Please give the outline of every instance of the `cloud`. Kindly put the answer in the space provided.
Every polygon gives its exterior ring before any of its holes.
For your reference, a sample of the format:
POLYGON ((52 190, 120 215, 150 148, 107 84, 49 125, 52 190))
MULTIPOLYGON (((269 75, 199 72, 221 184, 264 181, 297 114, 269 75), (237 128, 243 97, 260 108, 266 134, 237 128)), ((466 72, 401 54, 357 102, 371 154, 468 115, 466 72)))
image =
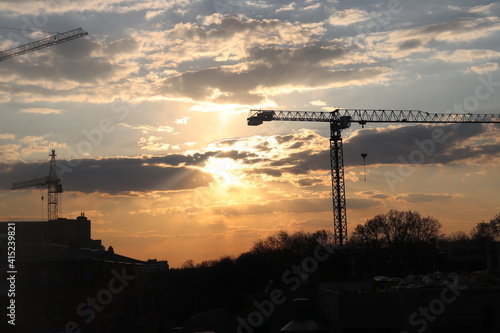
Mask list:
POLYGON ((18 144, 7 144, 5 145, 0 145, 0 160, 8 162, 9 161, 15 161, 19 159, 20 155, 19 150, 22 146, 18 144))
POLYGON ((432 40, 452 42, 457 42, 470 41, 486 37, 500 30, 500 27, 498 18, 478 18, 476 19, 468 19, 444 22, 429 25, 411 30, 407 31, 408 35, 414 35, 428 40, 432 40))
POLYGON ((333 221, 328 219, 325 219, 318 218, 314 219, 308 219, 300 221, 295 221, 287 224, 287 227, 295 228, 299 229, 310 230, 331 229, 333 225, 333 221))
POLYGON ((170 145, 171 144, 165 143, 164 144, 163 139, 162 137, 150 135, 150 136, 146 137, 142 137, 139 139, 138 146, 139 148, 150 151, 165 151, 169 149, 170 145))
POLYGON ((71 12, 76 13, 89 12, 94 13, 119 13, 123 14, 127 13, 158 9, 159 10, 164 10, 171 7, 175 4, 179 6, 188 1, 164 1, 160 0, 138 1, 133 2, 121 0, 109 0, 105 2, 98 0, 43 1, 31 0, 16 1, 10 0, 0 2, 0 11, 8 13, 12 16, 25 15, 29 14, 38 15, 47 15, 47 13, 56 14, 62 14, 71 12))
POLYGON ((187 98, 194 101, 224 104, 230 103, 246 105, 253 105, 263 102, 270 96, 287 92, 383 82, 390 72, 388 68, 366 66, 358 68, 343 68, 338 66, 353 61, 350 57, 350 47, 337 40, 320 43, 318 38, 326 31, 320 22, 304 24, 273 19, 250 19, 243 16, 233 17, 214 14, 211 20, 204 20, 207 25, 197 24, 193 22, 176 24, 172 29, 158 32, 141 31, 133 33, 133 39, 141 41, 141 52, 152 55, 146 59, 153 59, 149 66, 179 68, 182 64, 202 58, 213 65, 198 69, 181 70, 163 79, 157 94, 168 98, 181 99, 187 98))
POLYGON ((363 192, 359 192, 355 193, 355 195, 360 197, 372 199, 376 199, 383 200, 388 199, 392 196, 386 194, 375 191, 361 191, 363 192))
MULTIPOLYGON (((0 66, 0 96, 3 92, 15 100, 20 99, 26 102, 48 101, 52 102, 65 101, 111 101, 117 96, 128 94, 138 95, 138 84, 144 82, 146 78, 135 80, 131 78, 139 71, 140 65, 131 59, 139 56, 135 42, 129 39, 123 39, 109 42, 99 41, 85 37, 76 40, 8 60, 9 66, 0 66)), ((42 108, 32 108, 25 112, 50 113, 56 113, 42 108)), ((139 93, 143 96, 148 93, 148 88, 141 88, 139 93)))
POLYGON ((182 98, 187 97, 195 101, 210 101, 221 103, 257 104, 263 102, 267 97, 275 94, 296 91, 358 85, 384 81, 386 76, 389 72, 388 68, 378 67, 357 68, 349 69, 333 69, 326 65, 322 66, 322 62, 330 62, 344 57, 346 50, 338 47, 310 45, 297 49, 286 49, 279 47, 253 47, 250 51, 250 58, 254 60, 243 69, 232 66, 212 68, 175 75, 165 80, 161 92, 166 96, 182 98))
MULTIPOLYGON (((308 198, 286 199, 270 201, 260 204, 239 204, 231 206, 217 207, 212 207, 212 212, 219 215, 228 216, 253 215, 280 213, 300 213, 323 212, 331 212, 333 205, 331 197, 326 197, 324 198, 308 198)), ((359 209, 363 209, 380 205, 380 201, 362 198, 349 198, 349 209, 355 210, 359 209)))
POLYGON ((188 116, 181 118, 177 119, 174 121, 176 125, 177 124, 183 124, 183 125, 187 124, 190 118, 191 117, 186 117, 188 116))
POLYGON ((317 184, 321 184, 323 181, 323 179, 317 178, 304 178, 298 180, 298 185, 302 187, 308 187, 313 186, 317 184))
POLYGON ((438 59, 449 62, 472 62, 491 59, 500 58, 500 52, 488 49, 458 49, 451 52, 447 51, 443 51, 436 54, 433 58, 438 59))
MULTIPOLYGON (((174 156, 160 158, 116 158, 72 160, 68 161, 62 160, 58 161, 59 171, 63 180, 63 185, 66 191, 74 191, 86 193, 91 193, 95 192, 115 194, 136 191, 165 191, 191 189, 208 185, 211 180, 210 175, 198 169, 187 166, 177 166, 181 161, 174 156), (170 158, 172 165, 157 163, 161 160, 168 162, 170 158)), ((10 188, 9 184, 15 181, 20 181, 28 179, 39 173, 48 173, 48 163, 19 163, 12 164, 1 164, 0 169, 4 170, 0 176, 1 188, 10 188)), ((181 156, 183 164, 196 164, 196 156, 181 156)))
POLYGON ((294 2, 289 3, 289 4, 279 8, 279 9, 276 10, 276 13, 282 12, 291 11, 295 10, 295 7, 296 3, 294 2))
POLYGON ((62 114, 64 111, 60 109, 42 108, 24 108, 26 109, 21 109, 21 112, 24 113, 47 114, 62 114))
POLYGON ((144 134, 148 134, 152 132, 156 132, 173 133, 174 129, 173 127, 166 125, 159 125, 158 123, 150 124, 144 124, 132 125, 125 123, 119 123, 118 126, 120 126, 137 130, 141 131, 144 134))
POLYGON ((498 63, 486 63, 476 66, 472 66, 471 65, 470 70, 479 75, 481 75, 492 72, 497 71, 499 67, 498 63))
POLYGON ((449 194, 429 193, 408 193, 397 196, 396 199, 408 202, 408 203, 412 203, 429 202, 442 200, 449 199, 453 198, 454 196, 449 194))
MULTIPOLYGON (((436 57, 446 59, 445 55, 450 53, 449 49, 452 44, 461 43, 469 43, 492 36, 500 31, 500 18, 495 17, 479 18, 465 18, 429 24, 421 26, 376 32, 369 34, 359 34, 356 39, 360 46, 361 53, 355 53, 356 58, 368 63, 370 59, 386 60, 405 59, 411 55, 424 59, 433 58, 433 55, 429 52, 437 53, 436 57)), ((464 56, 459 53, 466 53, 457 49, 458 52, 456 56, 464 56)), ((488 51, 488 54, 495 51, 488 51)), ((481 56, 479 52, 476 56, 481 56)))
POLYGON ((344 155, 346 166, 361 166, 363 162, 359 156, 360 152, 360 147, 367 146, 366 151, 368 155, 366 159, 366 164, 389 164, 412 163, 411 160, 416 160, 415 156, 419 155, 418 164, 477 163, 477 159, 493 161, 500 153, 500 148, 495 139, 481 139, 496 135, 495 127, 482 124, 455 124, 432 126, 423 124, 419 125, 371 129, 367 128, 346 140, 344 148, 344 155), (439 138, 436 142, 432 137, 439 138))
POLYGON ((242 204, 230 206, 218 207, 213 207, 212 209, 213 213, 226 216, 245 215, 253 215, 277 213, 298 213, 315 212, 332 211, 332 200, 329 198, 312 198, 306 199, 300 198, 302 199, 287 199, 267 202, 262 204, 242 204))
POLYGON ((399 50, 409 50, 414 49, 422 45, 422 43, 420 40, 416 39, 408 39, 410 40, 406 40, 399 44, 399 50))
POLYGON ((316 106, 325 106, 327 105, 325 101, 319 100, 314 100, 316 101, 311 101, 310 104, 316 106))
MULTIPOLYGON (((228 158, 234 160, 244 160, 257 156, 250 152, 230 150, 228 151, 212 151, 190 154, 172 154, 161 156, 123 157, 95 159, 65 160, 58 160, 57 165, 66 191, 73 191, 87 193, 97 192, 102 193, 117 194, 131 192, 167 191, 174 191, 192 189, 208 186, 214 180, 211 174, 202 169, 210 158, 228 158)), ((34 162, 30 163, 19 162, 0 164, 0 188, 9 189, 12 182, 24 180, 37 175, 48 174, 48 162, 34 162)), ((8 145, 4 155, 8 158, 7 151, 13 145, 8 145)), ((24 138, 36 143, 36 138, 24 138)), ((151 146, 147 148, 154 150, 151 146)), ((2 150, 0 145, 0 155, 2 150)), ((12 155, 9 159, 13 159, 12 155)))
POLYGON ((139 31, 132 33, 132 38, 141 42, 141 51, 155 53, 160 61, 164 64, 173 63, 178 64, 184 62, 202 58, 211 58, 218 62, 232 60, 243 60, 248 56, 247 51, 249 45, 281 45, 296 46, 314 41, 316 37, 324 32, 321 23, 315 24, 302 24, 298 22, 290 22, 273 19, 256 20, 242 16, 234 16, 215 14, 209 19, 204 20, 208 25, 198 24, 194 22, 178 23, 171 30, 157 31, 139 31))
POLYGON ((5 134, 0 134, 0 139, 7 140, 13 140, 15 139, 15 135, 13 134, 7 133, 3 133, 5 134))
POLYGON ((333 15, 330 17, 329 22, 331 25, 342 26, 347 26, 355 23, 359 23, 365 21, 370 18, 370 14, 364 10, 356 8, 351 8, 341 11, 334 11, 333 15))
MULTIPOLYGON (((471 164, 494 164, 500 162, 500 138, 494 124, 464 124, 434 125, 421 124, 417 125, 393 126, 381 128, 367 128, 356 131, 349 137, 344 138, 344 163, 346 168, 362 166, 361 149, 367 154, 366 165, 389 165, 410 164, 430 165, 471 164)), ((329 175, 330 167, 329 139, 309 130, 303 130, 292 134, 263 137, 258 142, 253 138, 237 139, 247 143, 247 150, 255 152, 255 156, 249 156, 243 161, 247 168, 245 172, 249 175, 256 175, 263 180, 279 179, 301 187, 313 186, 323 184, 329 175)), ((362 193, 359 197, 371 199, 386 199, 389 197, 375 193, 362 193)), ((242 142, 237 145, 233 139, 232 146, 242 146, 242 142)))
POLYGON ((492 3, 485 5, 481 5, 475 6, 467 10, 468 13, 470 13, 486 15, 492 14, 494 11, 499 9, 500 5, 497 3, 492 3))

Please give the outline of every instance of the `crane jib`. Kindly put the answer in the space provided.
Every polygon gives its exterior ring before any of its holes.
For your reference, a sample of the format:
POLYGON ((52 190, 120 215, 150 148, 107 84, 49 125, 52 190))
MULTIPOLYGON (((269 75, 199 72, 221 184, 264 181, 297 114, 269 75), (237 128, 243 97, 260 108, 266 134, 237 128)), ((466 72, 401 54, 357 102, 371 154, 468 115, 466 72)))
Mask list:
POLYGON ((337 122, 342 117, 350 117, 351 122, 356 122, 361 124, 370 123, 389 123, 393 122, 400 123, 500 123, 500 115, 496 114, 471 114, 473 113, 462 114, 430 113, 417 110, 372 110, 350 109, 337 109, 331 112, 319 111, 289 111, 267 110, 251 110, 247 120, 249 125, 253 126, 262 124, 265 121, 300 121, 323 122, 337 122))
POLYGON ((0 61, 8 59, 24 54, 55 45, 78 38, 88 35, 88 33, 81 28, 77 28, 67 32, 58 34, 54 36, 49 37, 13 48, 0 52, 0 61))

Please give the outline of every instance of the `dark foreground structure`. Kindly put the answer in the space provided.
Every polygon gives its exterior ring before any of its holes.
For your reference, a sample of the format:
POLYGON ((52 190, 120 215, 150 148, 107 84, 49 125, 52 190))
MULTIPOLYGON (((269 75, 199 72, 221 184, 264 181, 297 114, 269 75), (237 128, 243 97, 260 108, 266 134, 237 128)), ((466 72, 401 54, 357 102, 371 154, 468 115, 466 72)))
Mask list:
POLYGON ((500 333, 500 244, 449 243, 445 242, 406 251, 347 246, 304 252, 287 264, 265 270, 261 257, 243 256, 237 261, 230 259, 220 261, 218 265, 184 269, 169 269, 167 262, 154 260, 142 261, 119 255, 110 247, 106 250, 99 240, 91 239, 91 222, 83 214, 75 219, 59 219, 46 222, 0 222, 0 332, 52 333, 69 332, 95 333, 130 332, 221 332, 257 333, 264 332, 384 333, 500 333))
POLYGON ((500 280, 498 272, 498 246, 490 244, 487 249, 481 245, 450 244, 443 242, 437 252, 431 249, 430 253, 417 253, 425 259, 419 264, 410 265, 424 271, 436 266, 448 268, 448 274, 435 269, 433 273, 402 273, 408 271, 408 265, 401 264, 399 271, 390 260, 385 260, 384 252, 370 257, 362 250, 345 248, 339 249, 320 265, 310 257, 303 258, 302 263, 278 275, 265 292, 241 295, 229 306, 199 313, 184 324, 181 332, 199 332, 203 331, 252 333, 257 332, 310 332, 355 333, 500 333, 500 280), (369 275, 375 272, 394 272, 395 275, 369 275), (306 304, 297 312, 295 302, 306 304), (460 271, 459 267, 472 268, 468 271, 460 271))
POLYGON ((157 320, 154 309, 154 296, 149 286, 147 267, 145 262, 116 254, 111 247, 106 251, 100 241, 91 239, 91 222, 83 214, 75 219, 59 219, 46 222, 0 222, 0 295, 2 332, 125 332, 149 332, 152 325, 156 325, 157 320), (16 255, 8 257, 9 252, 16 255))
POLYGON ((449 281, 444 277, 439 282, 433 281, 434 285, 408 286, 401 286, 397 289, 374 292, 367 292, 362 289, 341 290, 329 287, 318 288, 318 312, 330 323, 330 332, 443 332, 475 333, 486 332, 500 332, 500 288, 486 285, 463 285, 464 281, 457 283, 458 279, 449 281))

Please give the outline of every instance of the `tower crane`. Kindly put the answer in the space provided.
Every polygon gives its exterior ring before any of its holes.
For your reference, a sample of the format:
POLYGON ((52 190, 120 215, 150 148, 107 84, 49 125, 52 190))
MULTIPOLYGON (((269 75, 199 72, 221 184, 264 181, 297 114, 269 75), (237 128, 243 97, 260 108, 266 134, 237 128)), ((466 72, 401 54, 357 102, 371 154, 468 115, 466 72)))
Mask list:
POLYGON ((370 110, 348 109, 336 109, 331 112, 293 111, 263 110, 251 110, 247 119, 248 126, 262 125, 264 121, 295 121, 318 122, 326 122, 330 124, 330 154, 332 186, 334 229, 334 240, 336 245, 344 245, 347 241, 347 228, 346 205, 344 174, 343 147, 341 132, 349 127, 354 122, 364 125, 368 123, 500 123, 500 115, 496 114, 436 114, 415 110, 370 110))
POLYGON ((1 61, 21 55, 27 53, 52 46, 88 35, 88 33, 81 28, 77 28, 63 33, 59 33, 56 35, 43 39, 26 44, 3 51, 0 52, 0 61, 1 61))
POLYGON ((30 187, 48 187, 48 220, 50 221, 58 219, 58 195, 63 192, 61 181, 57 173, 56 163, 55 159, 56 155, 54 148, 49 155, 51 158, 50 162, 49 175, 45 177, 19 182, 13 183, 12 190, 20 189, 30 187))

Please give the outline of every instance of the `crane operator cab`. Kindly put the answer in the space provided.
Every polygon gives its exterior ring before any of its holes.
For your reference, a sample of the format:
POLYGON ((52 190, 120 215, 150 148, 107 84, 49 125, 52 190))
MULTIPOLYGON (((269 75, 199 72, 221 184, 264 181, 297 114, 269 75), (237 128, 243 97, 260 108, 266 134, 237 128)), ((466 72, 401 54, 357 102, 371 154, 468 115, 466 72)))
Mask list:
POLYGON ((341 116, 339 121, 340 129, 345 129, 350 127, 351 125, 351 116, 341 116))
POLYGON ((252 126, 256 126, 260 125, 265 121, 272 121, 275 113, 276 112, 267 110, 261 111, 260 110, 256 112, 254 114, 252 110, 250 115, 247 119, 248 125, 252 126))

